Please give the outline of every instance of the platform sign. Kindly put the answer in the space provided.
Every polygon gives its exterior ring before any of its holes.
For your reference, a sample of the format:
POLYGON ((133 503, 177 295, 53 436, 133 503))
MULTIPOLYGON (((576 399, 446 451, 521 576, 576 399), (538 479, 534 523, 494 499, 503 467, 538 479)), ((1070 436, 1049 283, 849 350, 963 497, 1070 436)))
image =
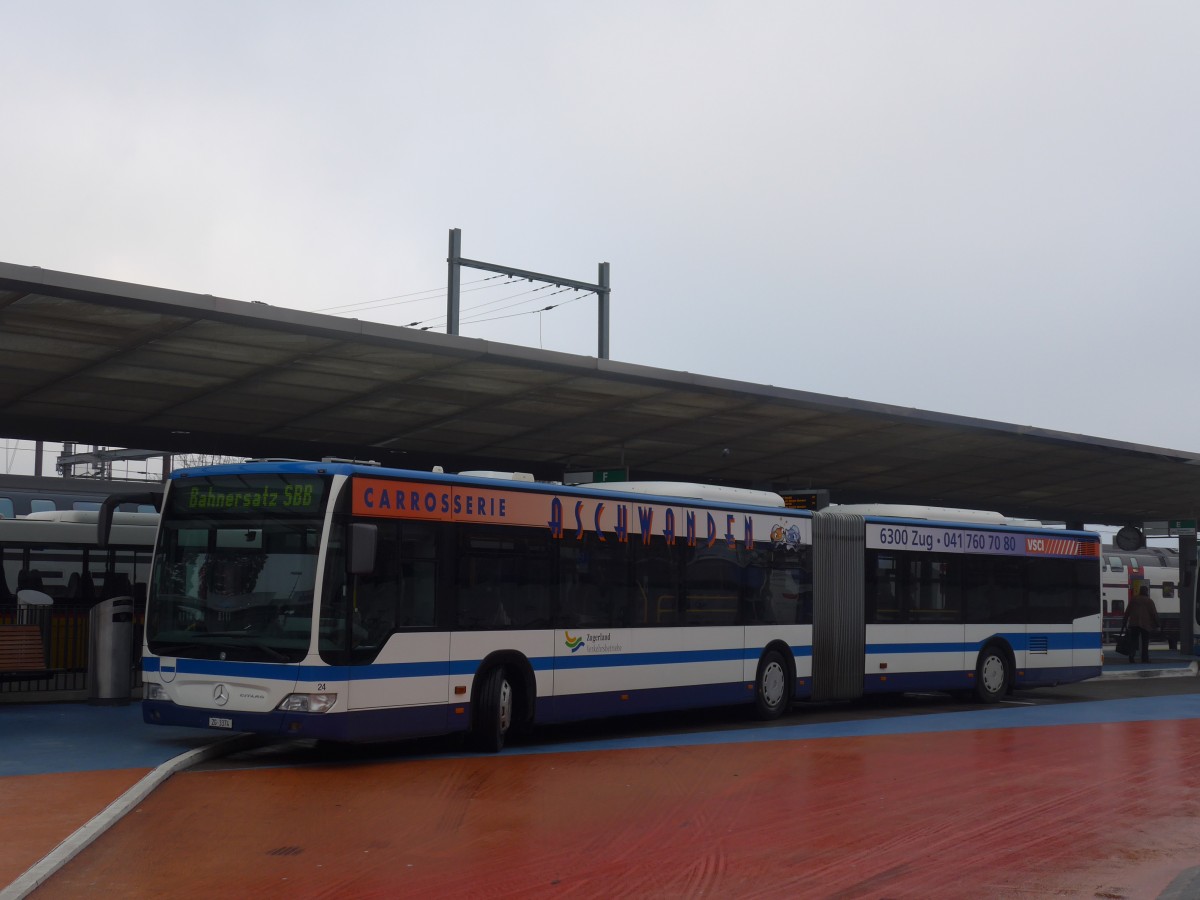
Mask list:
POLYGON ((1189 520, 1173 520, 1145 522, 1144 531, 1147 537, 1172 537, 1197 533, 1197 519, 1189 520))

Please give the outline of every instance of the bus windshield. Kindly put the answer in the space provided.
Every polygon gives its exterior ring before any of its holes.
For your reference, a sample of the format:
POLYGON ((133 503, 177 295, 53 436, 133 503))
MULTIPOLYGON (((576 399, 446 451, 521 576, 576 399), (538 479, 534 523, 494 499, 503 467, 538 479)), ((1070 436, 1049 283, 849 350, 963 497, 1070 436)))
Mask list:
POLYGON ((299 662, 307 655, 310 639, 317 558, 328 482, 314 475, 247 474, 238 476, 211 476, 177 480, 172 486, 162 519, 147 602, 147 640, 150 651, 158 655, 245 661, 299 662))

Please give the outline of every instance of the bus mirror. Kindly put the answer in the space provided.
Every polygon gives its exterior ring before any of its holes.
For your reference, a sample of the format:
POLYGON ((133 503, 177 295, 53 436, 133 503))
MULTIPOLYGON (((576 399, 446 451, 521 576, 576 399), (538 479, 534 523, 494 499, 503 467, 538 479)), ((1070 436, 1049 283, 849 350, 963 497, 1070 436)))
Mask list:
POLYGON ((152 504, 157 511, 161 512, 163 496, 161 490, 152 492, 110 495, 104 500, 98 513, 97 522, 97 544, 99 548, 104 549, 108 546, 114 512, 124 503, 152 504))
POLYGON ((378 528, 373 523, 356 523, 349 524, 347 536, 348 550, 347 554, 350 574, 359 575, 368 575, 374 571, 376 555, 378 528))

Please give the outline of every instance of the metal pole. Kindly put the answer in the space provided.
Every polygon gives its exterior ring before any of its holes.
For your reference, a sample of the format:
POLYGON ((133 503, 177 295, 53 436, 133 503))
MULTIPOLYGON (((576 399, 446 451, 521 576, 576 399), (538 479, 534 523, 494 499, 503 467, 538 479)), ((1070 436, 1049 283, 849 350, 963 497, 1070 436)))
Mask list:
POLYGON ((598 284, 601 289, 598 293, 599 306, 598 319, 598 358, 603 359, 609 359, 609 331, 610 317, 609 300, 610 296, 609 287, 609 262, 603 262, 599 264, 598 284))
POLYGON ((461 252, 461 230, 450 229, 448 263, 447 317, 447 334, 459 334, 459 311, 460 271, 463 266, 555 285, 561 287, 596 293, 598 298, 598 358, 609 359, 609 331, 610 311, 609 262, 600 262, 598 283, 593 284, 462 257, 461 252))
POLYGON ((452 228, 449 233, 448 278, 447 303, 447 334, 459 335, 460 285, 461 230, 457 228, 452 228))
POLYGON ((1179 639, 1179 649, 1182 654, 1189 656, 1193 655, 1195 642, 1197 571, 1197 536, 1195 531, 1179 535, 1179 548, 1180 586, 1178 591, 1180 610, 1179 639))

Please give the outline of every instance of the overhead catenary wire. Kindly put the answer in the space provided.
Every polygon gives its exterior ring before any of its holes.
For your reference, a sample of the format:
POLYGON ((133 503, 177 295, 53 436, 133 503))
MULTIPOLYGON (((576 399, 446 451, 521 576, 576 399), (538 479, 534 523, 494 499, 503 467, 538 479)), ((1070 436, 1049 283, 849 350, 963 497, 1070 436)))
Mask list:
MULTIPOLYGON (((525 297, 499 309, 513 309, 534 302, 541 301, 542 297, 527 296, 539 293, 548 289, 554 285, 543 285, 543 286, 470 307, 463 311, 463 322, 470 322, 478 321, 482 311, 499 303, 521 297, 525 297)), ((410 323, 407 327, 416 327, 426 330, 432 327, 442 327, 447 320, 444 314, 426 320, 410 323)), ((489 312, 500 311, 493 309, 489 312)))
MULTIPOLYGON (((540 287, 530 289, 469 307, 462 312, 467 313, 477 311, 510 300, 521 297, 527 298, 504 308, 511 308, 532 302, 537 298, 527 296, 540 293, 554 286, 547 284, 540 287)), ((434 325, 445 322, 447 316, 442 315, 410 323, 407 327, 417 327, 425 325, 434 325)))
MULTIPOLYGON (((572 286, 561 286, 553 282, 471 306, 463 310, 465 317, 462 321, 466 324, 478 324, 526 315, 540 314, 567 305, 594 293, 572 286), (494 312, 516 308, 544 298, 535 295, 555 287, 559 288, 545 297, 550 297, 573 290, 580 295, 558 303, 504 315, 492 315, 483 311, 510 300, 518 301, 489 311, 494 312)), ((444 299, 445 288, 432 288, 371 300, 322 308, 317 312, 331 312, 335 315, 347 315, 359 312, 444 299)), ((532 279, 504 274, 497 274, 464 283, 478 286, 466 289, 462 293, 476 292, 532 279), (497 284, 485 284, 498 279, 505 279, 497 284)), ((426 331, 444 326, 448 316, 442 315, 413 321, 403 326, 426 331)))
MULTIPOLYGON (((567 300, 556 304, 553 304, 537 309, 526 310, 512 315, 522 315, 545 311, 553 309, 566 303, 571 302, 571 300, 567 300)), ((482 313, 478 313, 464 318, 464 322, 471 323, 482 321, 491 321, 495 319, 491 318, 481 318, 482 313)), ((544 296, 547 298, 555 296, 569 290, 580 291, 576 288, 565 287, 544 296)), ((511 309, 531 301, 527 300, 507 307, 501 307, 500 310, 492 310, 491 312, 498 312, 504 309, 511 309)), ((546 299, 541 297, 537 298, 529 298, 539 300, 546 299)), ((483 306, 475 308, 480 310, 483 306)), ((510 316, 505 316, 501 318, 512 317, 510 316)), ((578 297, 570 299, 581 299, 578 297)))
MULTIPOLYGON (((479 324, 522 316, 538 314, 556 309, 585 298, 589 294, 578 288, 565 287, 546 296, 552 296, 570 290, 576 291, 579 295, 560 302, 535 309, 504 315, 490 316, 483 318, 475 317, 463 320, 465 324, 479 324)), ((420 327, 420 330, 429 330, 435 327, 440 327, 438 322, 420 327)), ((523 304, 513 304, 518 306, 523 304)))
MULTIPOLYGON (((383 306, 396 306, 422 302, 426 300, 438 299, 445 296, 445 286, 370 300, 326 307, 315 310, 317 312, 328 312, 357 310, 371 308, 376 304, 383 306)), ((511 283, 521 279, 515 277, 502 274, 495 275, 469 281, 464 284, 477 284, 501 278, 508 278, 503 284, 511 283)), ((470 288, 471 291, 483 290, 498 285, 490 285, 485 287, 470 288)))

